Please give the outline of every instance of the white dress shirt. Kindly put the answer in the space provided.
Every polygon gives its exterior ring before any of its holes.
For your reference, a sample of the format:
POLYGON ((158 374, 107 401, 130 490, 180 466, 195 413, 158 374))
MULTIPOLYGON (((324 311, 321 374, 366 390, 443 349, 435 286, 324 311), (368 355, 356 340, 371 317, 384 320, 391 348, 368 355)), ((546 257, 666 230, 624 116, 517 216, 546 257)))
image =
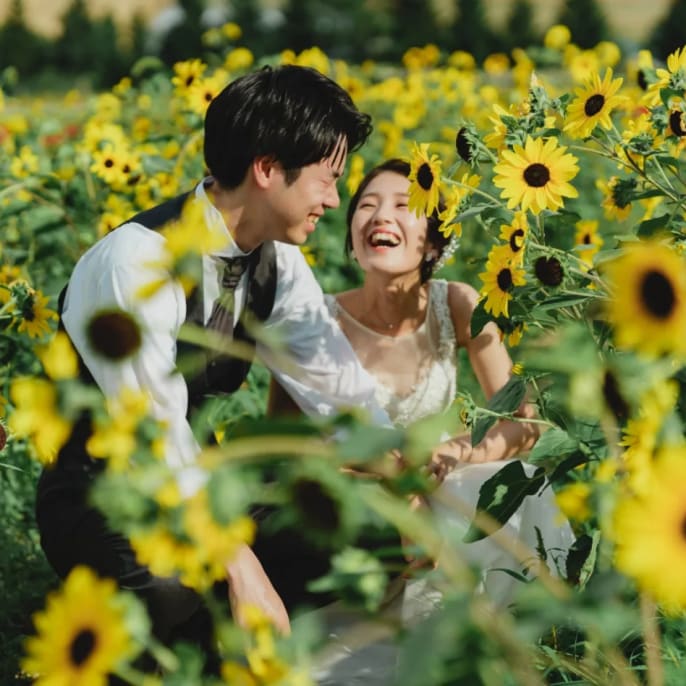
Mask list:
MULTIPOLYGON (((95 380, 107 397, 116 397, 124 387, 146 391, 151 399, 153 416, 168 423, 166 461, 177 472, 182 494, 191 495, 203 482, 206 476, 194 465, 199 449, 187 420, 188 394, 185 382, 175 371, 177 335, 186 317, 186 300, 181 285, 170 281, 151 298, 142 299, 137 295, 141 287, 160 277, 159 268, 152 265, 164 254, 164 235, 129 221, 91 247, 79 260, 71 276, 62 314, 64 326, 95 380), (135 317, 142 331, 142 345, 137 353, 121 361, 113 362, 92 350, 86 335, 87 324, 94 314, 108 308, 123 309, 135 317)), ((257 354, 306 414, 328 417, 344 407, 365 407, 375 423, 390 426, 389 418, 374 399, 375 383, 359 362, 352 348, 325 304, 322 291, 298 246, 276 242, 277 283, 273 310, 264 324, 266 332, 272 330, 284 341, 290 360, 257 342, 257 354)), ((226 246, 212 255, 203 256, 202 292, 206 322, 219 291, 219 257, 243 254, 231 238, 221 214, 210 202, 201 181, 194 193, 205 205, 205 220, 208 227, 226 237, 226 246)), ((247 275, 242 275, 235 292, 235 321, 240 315, 247 292, 247 275)))

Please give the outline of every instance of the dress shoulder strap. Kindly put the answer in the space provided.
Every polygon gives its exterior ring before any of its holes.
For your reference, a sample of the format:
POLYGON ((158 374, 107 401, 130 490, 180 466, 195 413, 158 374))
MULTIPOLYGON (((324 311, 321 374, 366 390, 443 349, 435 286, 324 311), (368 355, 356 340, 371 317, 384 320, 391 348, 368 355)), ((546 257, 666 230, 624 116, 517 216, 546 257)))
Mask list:
POLYGON ((431 302, 433 313, 437 320, 439 333, 438 354, 442 357, 451 356, 455 354, 456 346, 456 337, 448 301, 448 282, 443 279, 433 279, 430 281, 431 295, 431 302))

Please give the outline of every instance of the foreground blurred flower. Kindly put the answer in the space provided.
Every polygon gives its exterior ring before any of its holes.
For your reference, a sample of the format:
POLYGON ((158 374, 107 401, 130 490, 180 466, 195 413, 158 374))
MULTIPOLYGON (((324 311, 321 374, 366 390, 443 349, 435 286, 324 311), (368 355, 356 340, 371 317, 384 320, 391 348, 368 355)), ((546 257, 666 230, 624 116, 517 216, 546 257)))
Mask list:
POLYGON ((585 85, 575 91, 576 97, 569 106, 567 112, 567 122, 563 128, 572 138, 585 138, 591 135, 595 127, 599 125, 608 130, 612 128, 611 112, 622 103, 622 98, 616 94, 623 82, 622 78, 612 79, 612 70, 608 68, 602 81, 600 79, 598 74, 594 74, 585 85))
POLYGON ((686 263, 669 246, 654 242, 634 244, 626 248, 624 254, 604 267, 611 295, 606 305, 608 320, 615 330, 614 336, 618 346, 649 355, 672 353, 682 357, 686 352, 686 263))
POLYGON ((499 251, 496 246, 489 254, 486 265, 487 271, 479 274, 483 284, 480 293, 486 300, 484 307, 486 311, 491 313, 496 317, 502 315, 508 317, 508 304, 512 297, 512 291, 515 286, 525 285, 524 271, 511 260, 504 251, 499 251))
POLYGON ((535 215, 545 209, 556 210, 563 206, 563 197, 578 197, 578 192, 569 182, 578 173, 577 158, 566 152, 567 148, 558 144, 556 138, 550 138, 545 142, 541 139, 534 139, 528 136, 524 146, 515 145, 513 150, 505 150, 501 152, 502 161, 493 167, 496 174, 493 181, 497 188, 502 188, 501 197, 508 200, 508 208, 513 209, 520 205, 522 210, 530 209, 535 215))
POLYGON ((581 482, 575 482, 562 487, 555 495, 555 500, 558 506, 565 517, 581 522, 587 520, 591 515, 591 510, 589 504, 589 500, 591 493, 591 488, 589 484, 581 482))
POLYGON ((134 654, 134 645, 126 626, 124 606, 118 601, 115 581, 108 579, 98 579, 88 567, 77 567, 70 574, 61 590, 48 596, 46 608, 33 616, 38 635, 26 640, 26 656, 21 663, 25 672, 37 675, 36 686, 107 686, 108 676, 117 666, 134 654))
POLYGON ((66 442, 71 432, 71 423, 59 414, 57 407, 57 390, 53 384, 45 379, 29 377, 20 377, 13 381, 10 388, 10 397, 15 407, 9 417, 8 428, 20 438, 29 438, 38 458, 44 465, 53 463, 59 451, 66 442))
POLYGON ((664 448, 658 455, 651 471, 648 488, 639 495, 629 495, 619 501, 612 519, 612 536, 617 544, 615 556, 617 568, 635 580, 640 588, 648 592, 667 610, 673 611, 686 609, 686 498, 686 446, 664 448))
POLYGON ((87 337, 90 345, 97 354, 113 361, 121 360, 136 353, 141 346, 142 336, 139 325, 131 315, 123 310, 112 309, 110 310, 103 310, 93 315, 87 324, 87 337))
POLYGON ((410 181, 408 208, 415 212, 418 216, 423 214, 431 215, 437 206, 439 201, 440 176, 442 164, 437 155, 429 155, 429 144, 423 143, 419 145, 415 143, 413 149, 413 153, 411 161, 411 170, 408 177, 410 181))
POLYGON ((36 349, 36 353, 46 373, 52 380, 71 379, 77 376, 79 371, 78 358, 76 353, 67 334, 59 330, 46 346, 41 346, 36 349))
POLYGON ((225 564, 231 560, 241 545, 252 545, 255 532, 255 525, 252 519, 246 516, 241 516, 228 523, 220 524, 213 518, 205 491, 201 491, 184 504, 184 509, 174 508, 168 511, 170 521, 166 525, 161 516, 153 528, 134 532, 131 536, 131 543, 139 562, 149 567, 153 574, 165 577, 178 575, 181 582, 201 592, 206 590, 226 576, 225 564), (180 518, 177 513, 183 513, 180 518))

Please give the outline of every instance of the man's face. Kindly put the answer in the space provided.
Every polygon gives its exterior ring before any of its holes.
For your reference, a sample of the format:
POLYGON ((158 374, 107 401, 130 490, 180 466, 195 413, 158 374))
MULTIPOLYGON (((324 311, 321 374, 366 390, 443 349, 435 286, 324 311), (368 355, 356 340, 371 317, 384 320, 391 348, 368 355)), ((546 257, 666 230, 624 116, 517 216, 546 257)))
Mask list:
POLYGON ((303 244, 314 230, 319 219, 328 208, 336 208, 341 204, 336 182, 344 173, 347 151, 347 142, 342 137, 330 156, 318 162, 303 167, 296 179, 289 184, 286 171, 278 165, 275 171, 276 177, 268 197, 272 217, 270 231, 272 239, 298 245, 303 244))

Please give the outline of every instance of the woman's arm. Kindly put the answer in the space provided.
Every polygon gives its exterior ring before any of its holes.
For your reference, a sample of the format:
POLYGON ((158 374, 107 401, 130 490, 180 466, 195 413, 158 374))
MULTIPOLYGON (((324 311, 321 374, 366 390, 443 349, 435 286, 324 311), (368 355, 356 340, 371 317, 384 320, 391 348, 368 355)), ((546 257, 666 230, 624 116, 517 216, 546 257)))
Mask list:
MULTIPOLYGON (((487 323, 476 337, 471 336, 471 317, 478 301, 478 293, 469 285, 462 283, 449 283, 448 300, 458 345, 466 349, 472 368, 486 398, 490 398, 508 382, 512 372, 512 361, 500 337, 497 326, 492 322, 487 323)), ((434 450, 431 463, 439 475, 447 473, 459 462, 483 462, 507 459, 532 447, 540 435, 540 424, 500 419, 486 434, 480 443, 472 447, 470 433, 459 435, 441 444, 434 450)), ((524 418, 535 418, 535 409, 525 399, 514 415, 524 418)))

